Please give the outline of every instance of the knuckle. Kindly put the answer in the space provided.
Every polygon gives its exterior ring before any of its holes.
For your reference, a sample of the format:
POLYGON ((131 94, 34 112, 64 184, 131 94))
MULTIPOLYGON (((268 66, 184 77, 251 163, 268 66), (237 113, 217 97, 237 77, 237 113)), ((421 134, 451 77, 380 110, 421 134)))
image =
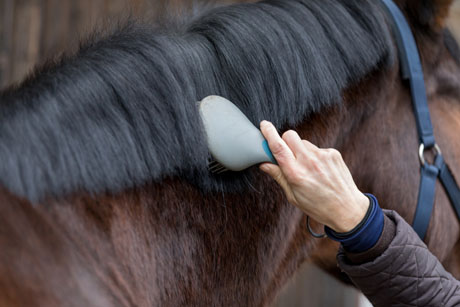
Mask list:
POLYGON ((290 168, 286 170, 287 175, 287 179, 288 179, 290 183, 297 184, 301 183, 303 181, 304 175, 303 177, 303 172, 299 169, 290 168))
POLYGON ((328 149, 318 149, 315 153, 314 157, 319 161, 322 160, 327 159, 329 155, 328 149))
POLYGON ((333 148, 329 148, 331 149, 328 149, 328 154, 330 158, 336 160, 341 159, 341 153, 337 150, 333 148))
POLYGON ((289 153, 286 149, 281 142, 277 142, 277 143, 270 145, 271 150, 273 154, 277 160, 279 164, 284 166, 289 164, 290 162, 290 157, 289 153))
POLYGON ((323 162, 321 161, 325 161, 320 157, 314 157, 310 159, 309 164, 309 168, 313 173, 317 174, 321 174, 323 169, 323 162))
POLYGON ((282 136, 283 139, 287 139, 286 138, 288 139, 296 135, 297 133, 293 130, 289 130, 285 132, 284 132, 282 136))
POLYGON ((318 153, 318 157, 322 160, 328 160, 332 158, 334 154, 333 151, 333 149, 329 148, 325 149, 320 149, 318 153))
POLYGON ((281 172, 276 172, 278 173, 274 174, 274 178, 277 182, 281 182, 283 180, 283 176, 281 172))
POLYGON ((311 143, 306 140, 301 140, 302 145, 305 150, 304 152, 309 154, 307 155, 311 155, 316 153, 316 152, 315 148, 311 146, 311 143))
POLYGON ((271 150, 274 155, 278 155, 278 156, 283 154, 284 150, 284 149, 281 143, 279 142, 275 142, 275 143, 271 145, 271 150))
POLYGON ((313 158, 310 160, 310 164, 313 169, 318 169, 321 163, 320 160, 321 162, 321 160, 317 158, 313 158))

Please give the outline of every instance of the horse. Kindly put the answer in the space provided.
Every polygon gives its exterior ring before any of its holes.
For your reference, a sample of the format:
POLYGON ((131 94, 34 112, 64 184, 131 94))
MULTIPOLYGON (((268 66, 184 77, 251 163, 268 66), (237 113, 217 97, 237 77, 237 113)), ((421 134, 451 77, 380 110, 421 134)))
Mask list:
MULTIPOLYGON (((129 306, 268 306, 302 263, 312 262, 346 282, 335 261, 338 244, 327 239, 314 239, 306 230, 304 214, 288 203, 280 188, 255 166, 243 172, 212 173, 208 171, 209 153, 196 102, 209 95, 222 95, 236 104, 255 125, 263 119, 272 121, 280 132, 292 129, 319 146, 339 149, 361 191, 375 194, 383 208, 396 210, 410 223, 414 216, 419 180, 418 144, 409 90, 400 78, 397 50, 388 18, 378 2, 369 0, 268 0, 217 7, 168 28, 131 20, 88 38, 77 51, 40 65, 23 81, 0 91, 0 306, 129 306)), ((412 28, 421 54, 436 138, 457 179, 460 174, 460 50, 444 26, 451 0, 423 1, 398 0, 397 4, 402 8, 412 28)), ((442 187, 438 184, 434 209, 426 239, 428 247, 454 276, 460 277, 459 223, 442 187)), ((323 226, 312 220, 312 227, 319 232, 323 226)))

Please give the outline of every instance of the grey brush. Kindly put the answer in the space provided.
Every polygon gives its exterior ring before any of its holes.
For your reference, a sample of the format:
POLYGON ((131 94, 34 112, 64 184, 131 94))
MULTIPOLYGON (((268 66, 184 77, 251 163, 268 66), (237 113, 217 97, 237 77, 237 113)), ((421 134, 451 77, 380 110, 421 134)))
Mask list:
POLYGON ((199 103, 199 110, 204 126, 207 138, 208 147, 214 160, 210 161, 209 168, 211 172, 219 174, 229 170, 234 171, 241 171, 251 166, 265 162, 277 163, 269 148, 268 144, 262 134, 244 114, 238 107, 228 100, 219 96, 208 96, 199 103))

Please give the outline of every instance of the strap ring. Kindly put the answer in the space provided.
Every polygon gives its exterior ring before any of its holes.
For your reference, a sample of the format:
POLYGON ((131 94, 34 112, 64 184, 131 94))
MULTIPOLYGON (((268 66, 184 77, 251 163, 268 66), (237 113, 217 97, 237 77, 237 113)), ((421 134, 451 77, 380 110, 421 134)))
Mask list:
MULTIPOLYGON (((419 159, 422 166, 424 166, 426 163, 425 156, 424 158, 425 146, 423 143, 421 143, 419 149, 419 159)), ((440 148, 436 142, 433 147, 430 148, 434 148, 436 155, 441 155, 442 153, 440 148)))
POLYGON ((321 234, 319 234, 313 231, 310 225, 309 218, 308 214, 307 217, 306 222, 308 230, 312 236, 319 239, 320 238, 325 238, 328 236, 325 233, 321 234))

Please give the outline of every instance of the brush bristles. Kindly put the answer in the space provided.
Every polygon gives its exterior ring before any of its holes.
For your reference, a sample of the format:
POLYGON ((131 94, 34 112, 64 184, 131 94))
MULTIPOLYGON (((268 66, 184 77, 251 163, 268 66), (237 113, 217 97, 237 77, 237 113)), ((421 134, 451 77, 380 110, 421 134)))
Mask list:
POLYGON ((209 168, 210 172, 217 174, 220 174, 225 172, 229 170, 224 166, 218 162, 214 160, 211 160, 208 165, 208 170, 209 168))

